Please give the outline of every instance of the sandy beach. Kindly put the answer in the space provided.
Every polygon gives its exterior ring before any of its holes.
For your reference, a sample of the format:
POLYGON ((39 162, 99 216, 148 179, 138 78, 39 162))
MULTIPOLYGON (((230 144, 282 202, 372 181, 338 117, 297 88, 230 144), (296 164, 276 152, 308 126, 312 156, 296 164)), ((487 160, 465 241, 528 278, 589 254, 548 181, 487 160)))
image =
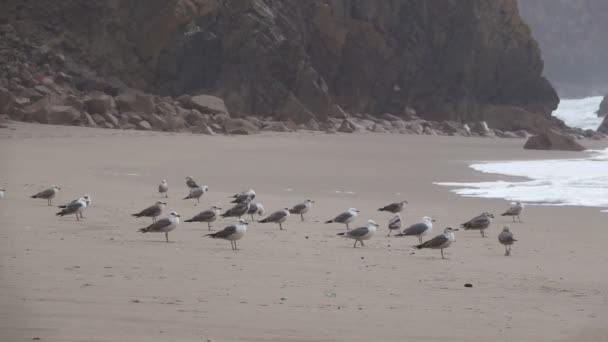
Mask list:
MULTIPOLYGON (((439 250, 414 250, 417 238, 387 238, 386 222, 392 215, 376 211, 379 207, 404 198, 410 202, 403 215, 406 225, 417 222, 426 215, 437 219, 433 236, 448 226, 457 226, 484 211, 500 214, 509 205, 506 201, 459 197, 433 182, 496 180, 498 176, 476 173, 467 166, 476 161, 573 157, 579 153, 524 151, 521 140, 378 134, 271 133, 243 137, 131 131, 10 123, 10 129, 0 129, 0 185, 8 191, 0 203, 0 341, 17 341, 217 341, 604 341, 608 316, 607 215, 596 208, 530 206, 518 225, 499 215, 484 240, 477 231, 457 232, 455 245, 446 250, 447 260, 441 260, 439 250), (129 216, 158 200, 157 186, 162 178, 169 182, 168 210, 178 211, 184 220, 214 204, 227 208, 229 195, 252 187, 269 213, 309 198, 317 202, 304 223, 292 215, 281 232, 275 224, 252 223, 237 252, 231 250, 229 242, 205 238, 207 224, 182 224, 169 235, 173 243, 165 243, 163 234, 141 234, 136 231, 151 221, 129 216), (361 210, 357 225, 371 218, 382 225, 379 233, 362 248, 352 249, 352 241, 335 236, 344 226, 322 223, 351 206, 361 210), (52 204, 61 205, 85 193, 92 195, 93 206, 86 211, 84 221, 54 216, 57 209, 29 196, 54 183, 63 188, 52 204), (187 175, 210 187, 199 205, 182 199, 187 193, 184 179, 187 175), (508 223, 518 240, 509 258, 496 238, 503 225, 508 223)), ((584 143, 589 148, 606 147, 606 142, 584 143)), ((235 220, 220 220, 213 225, 219 229, 235 220)))

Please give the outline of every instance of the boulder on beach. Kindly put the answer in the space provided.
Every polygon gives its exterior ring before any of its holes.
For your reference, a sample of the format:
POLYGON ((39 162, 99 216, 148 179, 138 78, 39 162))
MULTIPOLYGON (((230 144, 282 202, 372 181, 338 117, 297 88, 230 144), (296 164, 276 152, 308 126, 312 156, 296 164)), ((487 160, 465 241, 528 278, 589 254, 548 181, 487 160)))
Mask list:
POLYGON ((597 115, 601 117, 605 117, 608 116, 608 95, 606 95, 600 104, 599 108, 596 112, 597 115))
POLYGON ((572 137, 551 129, 529 138, 524 145, 524 149, 545 150, 575 151, 582 151, 587 149, 581 145, 572 137))

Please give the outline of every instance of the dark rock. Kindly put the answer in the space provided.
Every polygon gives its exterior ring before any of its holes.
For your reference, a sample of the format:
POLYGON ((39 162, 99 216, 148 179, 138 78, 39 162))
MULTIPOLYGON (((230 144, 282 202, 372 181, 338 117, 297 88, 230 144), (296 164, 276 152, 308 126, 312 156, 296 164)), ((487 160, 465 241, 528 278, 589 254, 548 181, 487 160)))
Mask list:
POLYGON ((199 110, 201 113, 222 114, 228 115, 229 113, 224 102, 224 100, 218 97, 209 95, 198 95, 196 96, 192 96, 186 104, 184 104, 187 108, 199 110))
POLYGON ((184 118, 189 126, 198 126, 206 121, 202 113, 195 109, 192 109, 186 114, 184 118))
POLYGON ((600 104, 599 108, 596 113, 597 115, 601 117, 608 116, 608 95, 606 95, 600 104))
POLYGON ((513 133, 518 136, 520 138, 527 138, 529 137, 529 133, 525 130, 519 130, 513 133))
POLYGON ((608 136, 608 114, 604 119, 600 125, 597 130, 597 132, 599 132, 603 134, 607 134, 608 136))
POLYGON ((106 122, 109 123, 114 127, 118 128, 119 126, 119 122, 118 118, 111 113, 108 113, 110 112, 102 114, 102 115, 106 122))
POLYGON ((293 120, 297 123, 303 123, 307 122, 315 117, 315 115, 297 99, 294 95, 290 95, 285 102, 285 104, 277 111, 277 115, 282 119, 285 120, 289 118, 293 120))
POLYGON ((114 100, 111 96, 103 94, 98 94, 89 99, 85 101, 85 108, 88 113, 93 114, 97 113, 98 114, 104 114, 111 111, 115 106, 114 100))
POLYGON ((341 123, 337 131, 343 133, 353 133, 359 130, 359 129, 356 124, 355 124, 350 120, 348 119, 344 119, 341 123))
POLYGON ((551 129, 537 135, 531 137, 525 142, 524 149, 547 150, 577 151, 582 151, 586 149, 570 136, 551 129))
POLYGON ((5 88, 1 88, 0 86, 0 112, 2 113, 9 112, 9 106, 11 106, 13 101, 13 95, 5 88))
POLYGON ((321 130, 319 123, 313 118, 308 121, 308 122, 304 124, 305 129, 311 130, 313 131, 317 131, 321 130))
POLYGON ((418 122, 411 122, 413 123, 408 123, 406 126, 407 130, 408 130, 415 134, 419 135, 423 134, 424 130, 424 128, 422 124, 418 122))
POLYGON ((399 117, 389 113, 386 113, 382 114, 381 118, 388 121, 399 121, 403 120, 399 117))
POLYGON ((224 129, 227 134, 238 135, 248 135, 255 134, 259 133, 259 129, 255 125, 248 121, 244 119, 232 119, 232 118, 224 121, 224 129))
POLYGON ((69 125, 80 118, 81 113, 72 107, 68 106, 52 105, 54 106, 49 107, 46 120, 46 123, 51 124, 65 125, 69 125))
POLYGON ((370 130, 371 131, 375 133, 388 133, 388 132, 381 124, 377 124, 377 123, 373 125, 370 130))
POLYGON ((153 127, 159 130, 164 130, 162 131, 168 130, 169 126, 168 121, 156 114, 152 114, 148 116, 148 120, 152 126, 153 127))
POLYGON ((91 116, 94 121, 97 125, 101 125, 106 122, 105 118, 101 115, 96 113, 97 114, 92 114, 91 116))
POLYGON ((334 105, 332 106, 331 106, 329 111, 328 116, 333 118, 344 119, 348 118, 350 116, 338 105, 334 105))
POLYGON ((262 131, 282 132, 293 132, 293 130, 289 129, 284 123, 280 122, 270 122, 262 128, 262 131))
POLYGON ((231 119, 229 115, 225 114, 215 114, 212 119, 214 123, 217 123, 222 125, 227 121, 231 119))
POLYGON ((99 126, 97 124, 90 114, 86 112, 84 112, 83 114, 82 112, 82 117, 83 123, 87 126, 91 127, 95 127, 99 126))
POLYGON ((155 106, 154 97, 151 95, 140 94, 139 92, 132 90, 127 90, 123 93, 115 97, 116 106, 120 112, 141 112, 147 114, 151 114, 155 113, 155 106))

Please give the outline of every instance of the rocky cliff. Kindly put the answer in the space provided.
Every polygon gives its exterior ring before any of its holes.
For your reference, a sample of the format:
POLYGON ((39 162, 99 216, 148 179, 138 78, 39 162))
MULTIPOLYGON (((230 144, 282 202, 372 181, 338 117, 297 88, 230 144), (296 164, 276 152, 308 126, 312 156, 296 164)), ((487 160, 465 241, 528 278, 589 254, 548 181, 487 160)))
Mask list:
POLYGON ((605 95, 608 91, 608 41, 606 37, 608 30, 608 0, 520 0, 521 13, 524 18, 531 28, 533 35, 538 41, 543 51, 546 75, 562 96, 575 97, 598 95, 605 95))
POLYGON ((549 82, 542 77, 543 63, 539 48, 519 14, 516 0, 454 0, 432 1, 402 0, 368 1, 364 0, 135 0, 8 0, 0 4, 0 23, 12 26, 21 40, 64 54, 79 91, 101 90, 114 96, 124 84, 161 95, 178 96, 182 94, 204 93, 222 97, 232 116, 253 115, 304 122, 312 118, 322 121, 335 114, 336 103, 349 113, 368 113, 376 116, 386 113, 402 115, 407 107, 414 108, 420 117, 428 120, 470 122, 484 120, 496 128, 512 130, 521 129, 535 130, 553 124, 550 114, 559 101, 549 82))

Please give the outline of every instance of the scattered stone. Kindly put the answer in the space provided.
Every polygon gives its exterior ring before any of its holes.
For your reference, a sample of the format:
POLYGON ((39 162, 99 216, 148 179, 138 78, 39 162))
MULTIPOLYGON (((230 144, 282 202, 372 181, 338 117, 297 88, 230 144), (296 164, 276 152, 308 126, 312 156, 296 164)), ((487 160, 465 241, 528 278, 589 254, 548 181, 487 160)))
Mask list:
POLYGON ((381 125, 376 123, 376 124, 373 125, 370 130, 371 131, 375 133, 388 133, 388 131, 381 125))
POLYGON ((137 128, 141 130, 145 130, 147 131, 152 130, 152 126, 151 125, 148 121, 144 120, 140 120, 136 125, 137 128))
POLYGON ((311 118, 305 125, 306 129, 314 131, 318 131, 320 130, 320 126, 318 122, 313 118, 311 118))
POLYGON ((155 113, 155 108, 154 97, 151 95, 140 94, 139 92, 132 90, 128 90, 123 93, 117 96, 115 100, 117 108, 121 112, 142 112, 146 114, 151 114, 155 113))
POLYGON ((341 124, 337 131, 343 133, 353 133, 359 130, 359 129, 352 121, 348 119, 344 119, 341 124))
POLYGON ((416 134, 420 135, 424 133, 424 128, 421 123, 415 122, 411 122, 413 123, 408 123, 406 126, 407 130, 408 130, 416 134))
POLYGON ((91 127, 95 127, 99 126, 97 124, 89 113, 85 112, 82 115, 83 123, 87 126, 91 127))
POLYGON ((479 136, 484 137, 488 137, 492 135, 490 130, 486 122, 484 121, 480 121, 474 123, 472 128, 470 130, 471 132, 476 134, 479 136))
POLYGON ((95 123, 99 125, 101 125, 106 121, 104 117, 102 115, 98 114, 92 114, 91 116, 95 123))
POLYGON ((119 127, 119 120, 111 113, 108 112, 103 114, 102 115, 106 122, 111 124, 114 127, 119 127))
POLYGON ((350 116, 338 105, 334 105, 330 107, 329 111, 328 116, 333 118, 344 119, 348 118, 350 116))
POLYGON ((381 118, 388 121, 401 121, 401 118, 398 117, 392 114, 388 113, 385 113, 381 115, 381 118))
POLYGON ((195 109, 191 109, 184 117, 188 125, 193 126, 199 126, 200 124, 205 122, 204 117, 202 113, 195 109))
POLYGON ((531 137, 527 140, 524 146, 524 149, 547 150, 578 151, 582 151, 586 149, 570 136, 551 129, 549 129, 542 133, 531 137))
POLYGON ((255 125, 248 121, 244 119, 229 119, 224 122, 224 129, 227 134, 236 135, 248 135, 255 134, 259 133, 259 129, 255 125))
POLYGON ((193 96, 185 103, 181 102, 188 108, 191 109, 197 109, 202 113, 223 114, 230 115, 225 105, 224 100, 218 97, 213 96, 209 95, 196 95, 198 96, 193 96))
POLYGON ((104 94, 95 95, 95 96, 85 101, 85 108, 88 113, 93 114, 97 113, 98 114, 104 114, 110 112, 115 106, 114 99, 110 96, 104 94))
POLYGON ((262 128, 262 131, 284 132, 293 132, 292 130, 287 127, 284 123, 280 122, 271 122, 262 128))
POLYGON ((518 136, 520 138, 527 138, 529 137, 529 133, 525 130, 519 130, 514 132, 514 134, 518 136))
POLYGON ((464 283, 464 287, 471 288, 474 286, 470 283, 466 283, 465 285, 464 283))

